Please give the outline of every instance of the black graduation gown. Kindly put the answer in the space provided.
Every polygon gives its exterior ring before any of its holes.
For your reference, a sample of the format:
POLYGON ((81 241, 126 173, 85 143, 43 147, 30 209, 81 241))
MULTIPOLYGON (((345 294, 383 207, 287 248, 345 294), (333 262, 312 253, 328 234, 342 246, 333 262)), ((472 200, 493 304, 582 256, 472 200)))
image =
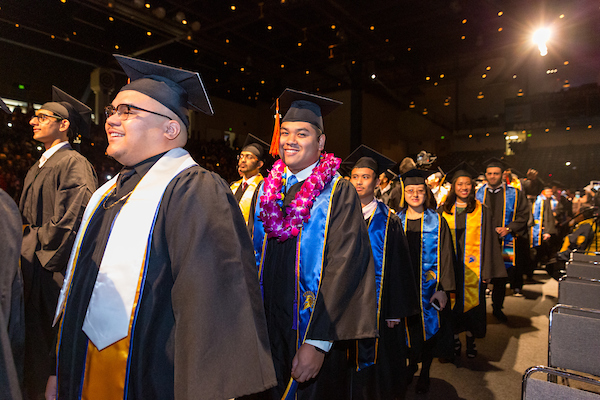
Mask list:
MULTIPOLYGON (((485 284, 480 283, 479 298, 479 305, 464 313, 464 273, 465 267, 464 260, 460 255, 464 254, 466 234, 466 222, 467 214, 464 210, 456 216, 456 238, 458 238, 458 247, 455 242, 456 255, 455 280, 456 285, 455 298, 455 305, 452 311, 454 334, 469 331, 477 338, 485 338, 486 330, 486 307, 485 284)), ((502 250, 497 244, 498 235, 495 231, 490 210, 486 207, 482 206, 483 220, 481 231, 482 238, 481 245, 484 246, 481 262, 481 272, 480 281, 485 281, 495 278, 506 278, 506 270, 503 265, 502 250)))
POLYGON ((0 387, 2 391, 0 398, 7 399, 21 399, 20 383, 22 379, 23 367, 23 353, 25 330, 23 311, 23 293, 21 273, 19 267, 20 250, 22 241, 21 236, 22 229, 21 218, 18 208, 14 201, 7 193, 0 189, 0 257, 2 261, 0 269, 0 387))
POLYGON ((19 207, 23 217, 24 228, 21 255, 21 265, 24 283, 25 320, 26 326, 25 357, 25 391, 32 395, 43 394, 48 376, 54 373, 55 367, 50 356, 55 344, 56 330, 52 328, 52 321, 69 256, 86 206, 97 186, 97 178, 94 169, 84 156, 66 145, 53 154, 40 169, 39 162, 32 166, 26 175, 19 207))
MULTIPOLYGON (((252 246, 243 217, 228 185, 217 175, 197 165, 179 173, 167 186, 160 205, 151 241, 147 273, 134 331, 131 336, 130 363, 127 398, 132 400, 169 399, 227 399, 263 390, 275 384, 252 246)), ((82 329, 88 305, 113 221, 123 203, 113 203, 132 190, 162 154, 148 159, 135 167, 136 172, 106 203, 107 210, 101 205, 89 224, 87 233, 81 244, 80 260, 73 276, 71 288, 63 316, 61 341, 58 356, 59 396, 61 400, 78 399, 88 343, 88 339, 82 329)))
MULTIPOLYGON (((379 338, 377 342, 377 359, 375 364, 357 372, 354 365, 352 380, 352 400, 385 400, 397 398, 403 398, 406 390, 406 380, 401 378, 406 375, 406 362, 408 355, 403 318, 420 313, 419 296, 409 252, 408 244, 401 221, 397 215, 392 213, 390 219, 386 235, 387 241, 383 281, 383 291, 381 295, 381 310, 379 318, 379 338), (401 319, 400 323, 393 328, 387 326, 387 319, 401 319)), ((375 339, 365 339, 361 341, 375 342, 375 339)), ((370 224, 371 218, 366 222, 370 224)))
MULTIPOLYGON (((367 229, 362 213, 360 201, 354 188, 348 181, 341 179, 338 183, 332 199, 330 221, 323 266, 323 276, 313 313, 312 321, 306 339, 334 341, 333 347, 326 356, 319 375, 314 379, 299 385, 298 399, 349 399, 350 385, 348 381, 347 346, 353 342, 341 340, 376 337, 375 308, 376 303, 374 267, 367 229)), ((295 275, 295 255, 297 238, 292 238, 282 243, 274 238, 268 240, 265 257, 263 274, 264 304, 278 386, 259 397, 265 399, 280 399, 291 377, 292 360, 296 352, 296 330, 292 330, 295 275)), ((292 186, 285 197, 284 206, 289 204, 301 187, 302 181, 292 186)))
MULTIPOLYGON (((438 260, 440 272, 438 280, 440 290, 449 291, 455 291, 454 252, 452 246, 452 239, 450 230, 444 218, 440 218, 440 250, 439 248, 440 259, 438 260)), ((436 348, 434 355, 438 357, 451 358, 453 354, 453 340, 450 301, 439 314, 440 318, 440 327, 437 333, 430 340, 435 340, 436 344, 436 348)), ((420 289, 421 275, 420 266, 422 250, 421 247, 421 225, 422 219, 411 220, 406 218, 406 234, 410 251, 411 261, 414 271, 415 283, 420 289)), ((424 342, 423 333, 423 326, 421 314, 407 318, 407 326, 411 339, 411 354, 416 355, 421 354, 424 342)))

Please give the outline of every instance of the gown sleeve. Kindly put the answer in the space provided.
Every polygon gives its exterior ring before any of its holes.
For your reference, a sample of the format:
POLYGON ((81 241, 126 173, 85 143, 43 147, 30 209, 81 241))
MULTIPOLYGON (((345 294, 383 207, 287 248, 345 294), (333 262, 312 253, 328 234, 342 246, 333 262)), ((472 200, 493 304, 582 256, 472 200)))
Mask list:
POLYGON ((492 218, 492 212, 487 207, 482 205, 483 220, 482 231, 483 260, 481 271, 481 280, 489 280, 493 278, 498 278, 507 277, 506 267, 503 260, 502 249, 497 232, 495 230, 492 218))
POLYGON ((276 384, 267 334, 266 325, 251 241, 238 205, 227 184, 218 176, 200 168, 196 168, 177 182, 170 197, 166 217, 166 237, 174 282, 171 294, 175 321, 174 338, 175 399, 208 398, 232 398, 262 391, 276 384))
POLYGON ((386 256, 386 264, 384 274, 382 318, 387 319, 397 319, 406 317, 420 313, 419 297, 420 298, 414 275, 414 269, 412 265, 407 241, 401 221, 397 215, 391 214, 388 229, 386 256))
POLYGON ((516 235, 522 235, 526 233, 527 228, 527 224, 529 220, 529 213, 531 212, 529 206, 525 192, 521 190, 517 190, 517 207, 515 211, 515 215, 514 220, 509 223, 508 226, 516 235))
POLYGON ((450 229, 445 219, 440 215, 440 257, 439 261, 440 275, 438 280, 439 284, 444 291, 454 291, 456 287, 455 284, 455 268, 453 243, 450 229))
POLYGON ((81 155, 75 157, 68 157, 65 162, 54 167, 60 169, 59 175, 56 179, 56 187, 49 185, 44 185, 44 198, 54 198, 54 207, 51 218, 41 226, 29 225, 25 226, 23 233, 22 255, 28 261, 33 263, 34 255, 38 259, 42 267, 54 272, 62 272, 66 267, 73 243, 86 206, 97 186, 97 178, 92 166, 81 155))

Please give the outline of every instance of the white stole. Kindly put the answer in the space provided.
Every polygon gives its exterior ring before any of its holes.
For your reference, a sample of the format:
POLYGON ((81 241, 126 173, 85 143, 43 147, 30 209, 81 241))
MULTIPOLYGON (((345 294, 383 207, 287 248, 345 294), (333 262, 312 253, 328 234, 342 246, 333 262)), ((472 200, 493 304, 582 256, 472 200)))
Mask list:
MULTIPOLYGON (((184 170, 197 164, 185 149, 177 148, 171 150, 158 160, 140 181, 122 207, 114 221, 108 240, 89 304, 83 326, 83 330, 96 347, 100 350, 126 337, 129 333, 129 327, 138 288, 141 294, 144 287, 140 286, 149 255, 149 247, 156 218, 164 192, 174 177, 184 170)), ((98 206, 102 203, 114 188, 117 176, 95 192, 86 209, 69 262, 65 279, 58 302, 54 324, 58 320, 63 310, 66 296, 69 289, 81 244, 90 220, 98 206)))

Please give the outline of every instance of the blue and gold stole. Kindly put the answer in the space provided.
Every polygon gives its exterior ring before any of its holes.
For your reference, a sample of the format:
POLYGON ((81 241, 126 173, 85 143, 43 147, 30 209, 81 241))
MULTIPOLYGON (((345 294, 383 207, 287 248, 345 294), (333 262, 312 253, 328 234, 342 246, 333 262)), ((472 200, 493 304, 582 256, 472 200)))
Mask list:
POLYGON ((543 226, 543 222, 545 203, 546 197, 540 194, 536 199, 536 200, 532 207, 532 211, 534 223, 531 228, 530 241, 530 247, 538 247, 542 245, 544 227, 543 226))
MULTIPOLYGON (((323 263, 325 256, 325 246, 327 239, 331 207, 331 200, 341 177, 337 172, 333 179, 321 192, 316 198, 310 211, 311 217, 304 225, 300 233, 296 239, 287 239, 297 241, 296 251, 295 274, 296 278, 295 297, 293 308, 294 316, 292 329, 297 330, 297 349, 304 343, 312 316, 312 312, 318 298, 322 274, 323 263)), ((261 210, 260 202, 256 202, 255 219, 253 240, 261 290, 263 286, 263 277, 264 257, 268 239, 262 222, 258 217, 261 210)), ((261 188, 260 196, 263 192, 264 184, 261 188)))
MULTIPOLYGON (((463 266, 463 313, 479 305, 479 299, 481 280, 481 270, 483 251, 482 229, 483 225, 483 205, 477 200, 475 210, 470 213, 466 214, 464 248, 461 249, 461 242, 459 237, 457 237, 457 224, 456 205, 452 205, 451 214, 443 212, 442 216, 445 218, 450 228, 457 258, 460 259, 463 266)), ((450 296, 451 302, 451 307, 454 308, 456 300, 456 296, 452 293, 450 296)))
MULTIPOLYGON (((420 277, 421 315, 423 326, 423 336, 424 340, 428 340, 438 332, 440 325, 439 312, 431 305, 430 300, 432 296, 438 288, 440 245, 440 220, 441 216, 433 210, 426 209, 421 220, 421 252, 420 277)), ((405 233, 407 228, 406 213, 406 209, 402 209, 398 215, 402 222, 405 233)), ((407 329, 407 339, 410 346, 411 337, 407 329)))
MULTIPOLYGON (((504 197, 504 202, 502 223, 502 227, 506 227, 510 222, 514 221, 515 216, 515 212, 517 208, 518 196, 518 190, 511 186, 504 185, 503 191, 504 197)), ((502 240, 502 252, 504 262, 506 269, 515 265, 515 239, 510 231, 502 240)), ((476 193, 476 199, 485 205, 486 204, 488 184, 484 184, 476 193)))
MULTIPOLYGON (((368 221, 368 230, 375 266, 376 290, 376 295, 377 303, 376 307, 377 317, 377 329, 380 330, 380 320, 381 304, 386 263, 387 236, 389 221, 393 211, 381 201, 377 201, 377 206, 368 221)), ((375 338, 372 339, 362 339, 356 341, 356 370, 358 371, 376 363, 377 362, 379 339, 375 338)))

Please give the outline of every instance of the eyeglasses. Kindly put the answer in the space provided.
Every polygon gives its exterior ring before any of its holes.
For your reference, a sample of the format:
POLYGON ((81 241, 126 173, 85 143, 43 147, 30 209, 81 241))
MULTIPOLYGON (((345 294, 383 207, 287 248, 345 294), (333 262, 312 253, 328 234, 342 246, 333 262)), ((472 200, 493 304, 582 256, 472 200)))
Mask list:
POLYGON ((245 159, 251 161, 257 159, 257 157, 252 154, 241 154, 237 156, 237 160, 241 160, 245 159))
POLYGON ((405 192, 407 195, 411 195, 415 194, 419 196, 421 196, 425 195, 425 190, 423 189, 413 190, 415 189, 406 189, 405 192))
POLYGON ((41 113, 35 115, 31 118, 37 118, 39 122, 44 122, 48 120, 48 118, 54 118, 58 120, 62 120, 63 118, 58 116, 41 113))
POLYGON ((161 114, 153 111, 147 110, 142 108, 127 104, 120 104, 115 107, 111 105, 109 105, 104 108, 104 112, 107 119, 111 117, 112 115, 117 114, 117 115, 121 121, 127 120, 130 113, 132 109, 136 110, 143 111, 153 114, 164 117, 172 121, 172 118, 166 115, 161 114))

